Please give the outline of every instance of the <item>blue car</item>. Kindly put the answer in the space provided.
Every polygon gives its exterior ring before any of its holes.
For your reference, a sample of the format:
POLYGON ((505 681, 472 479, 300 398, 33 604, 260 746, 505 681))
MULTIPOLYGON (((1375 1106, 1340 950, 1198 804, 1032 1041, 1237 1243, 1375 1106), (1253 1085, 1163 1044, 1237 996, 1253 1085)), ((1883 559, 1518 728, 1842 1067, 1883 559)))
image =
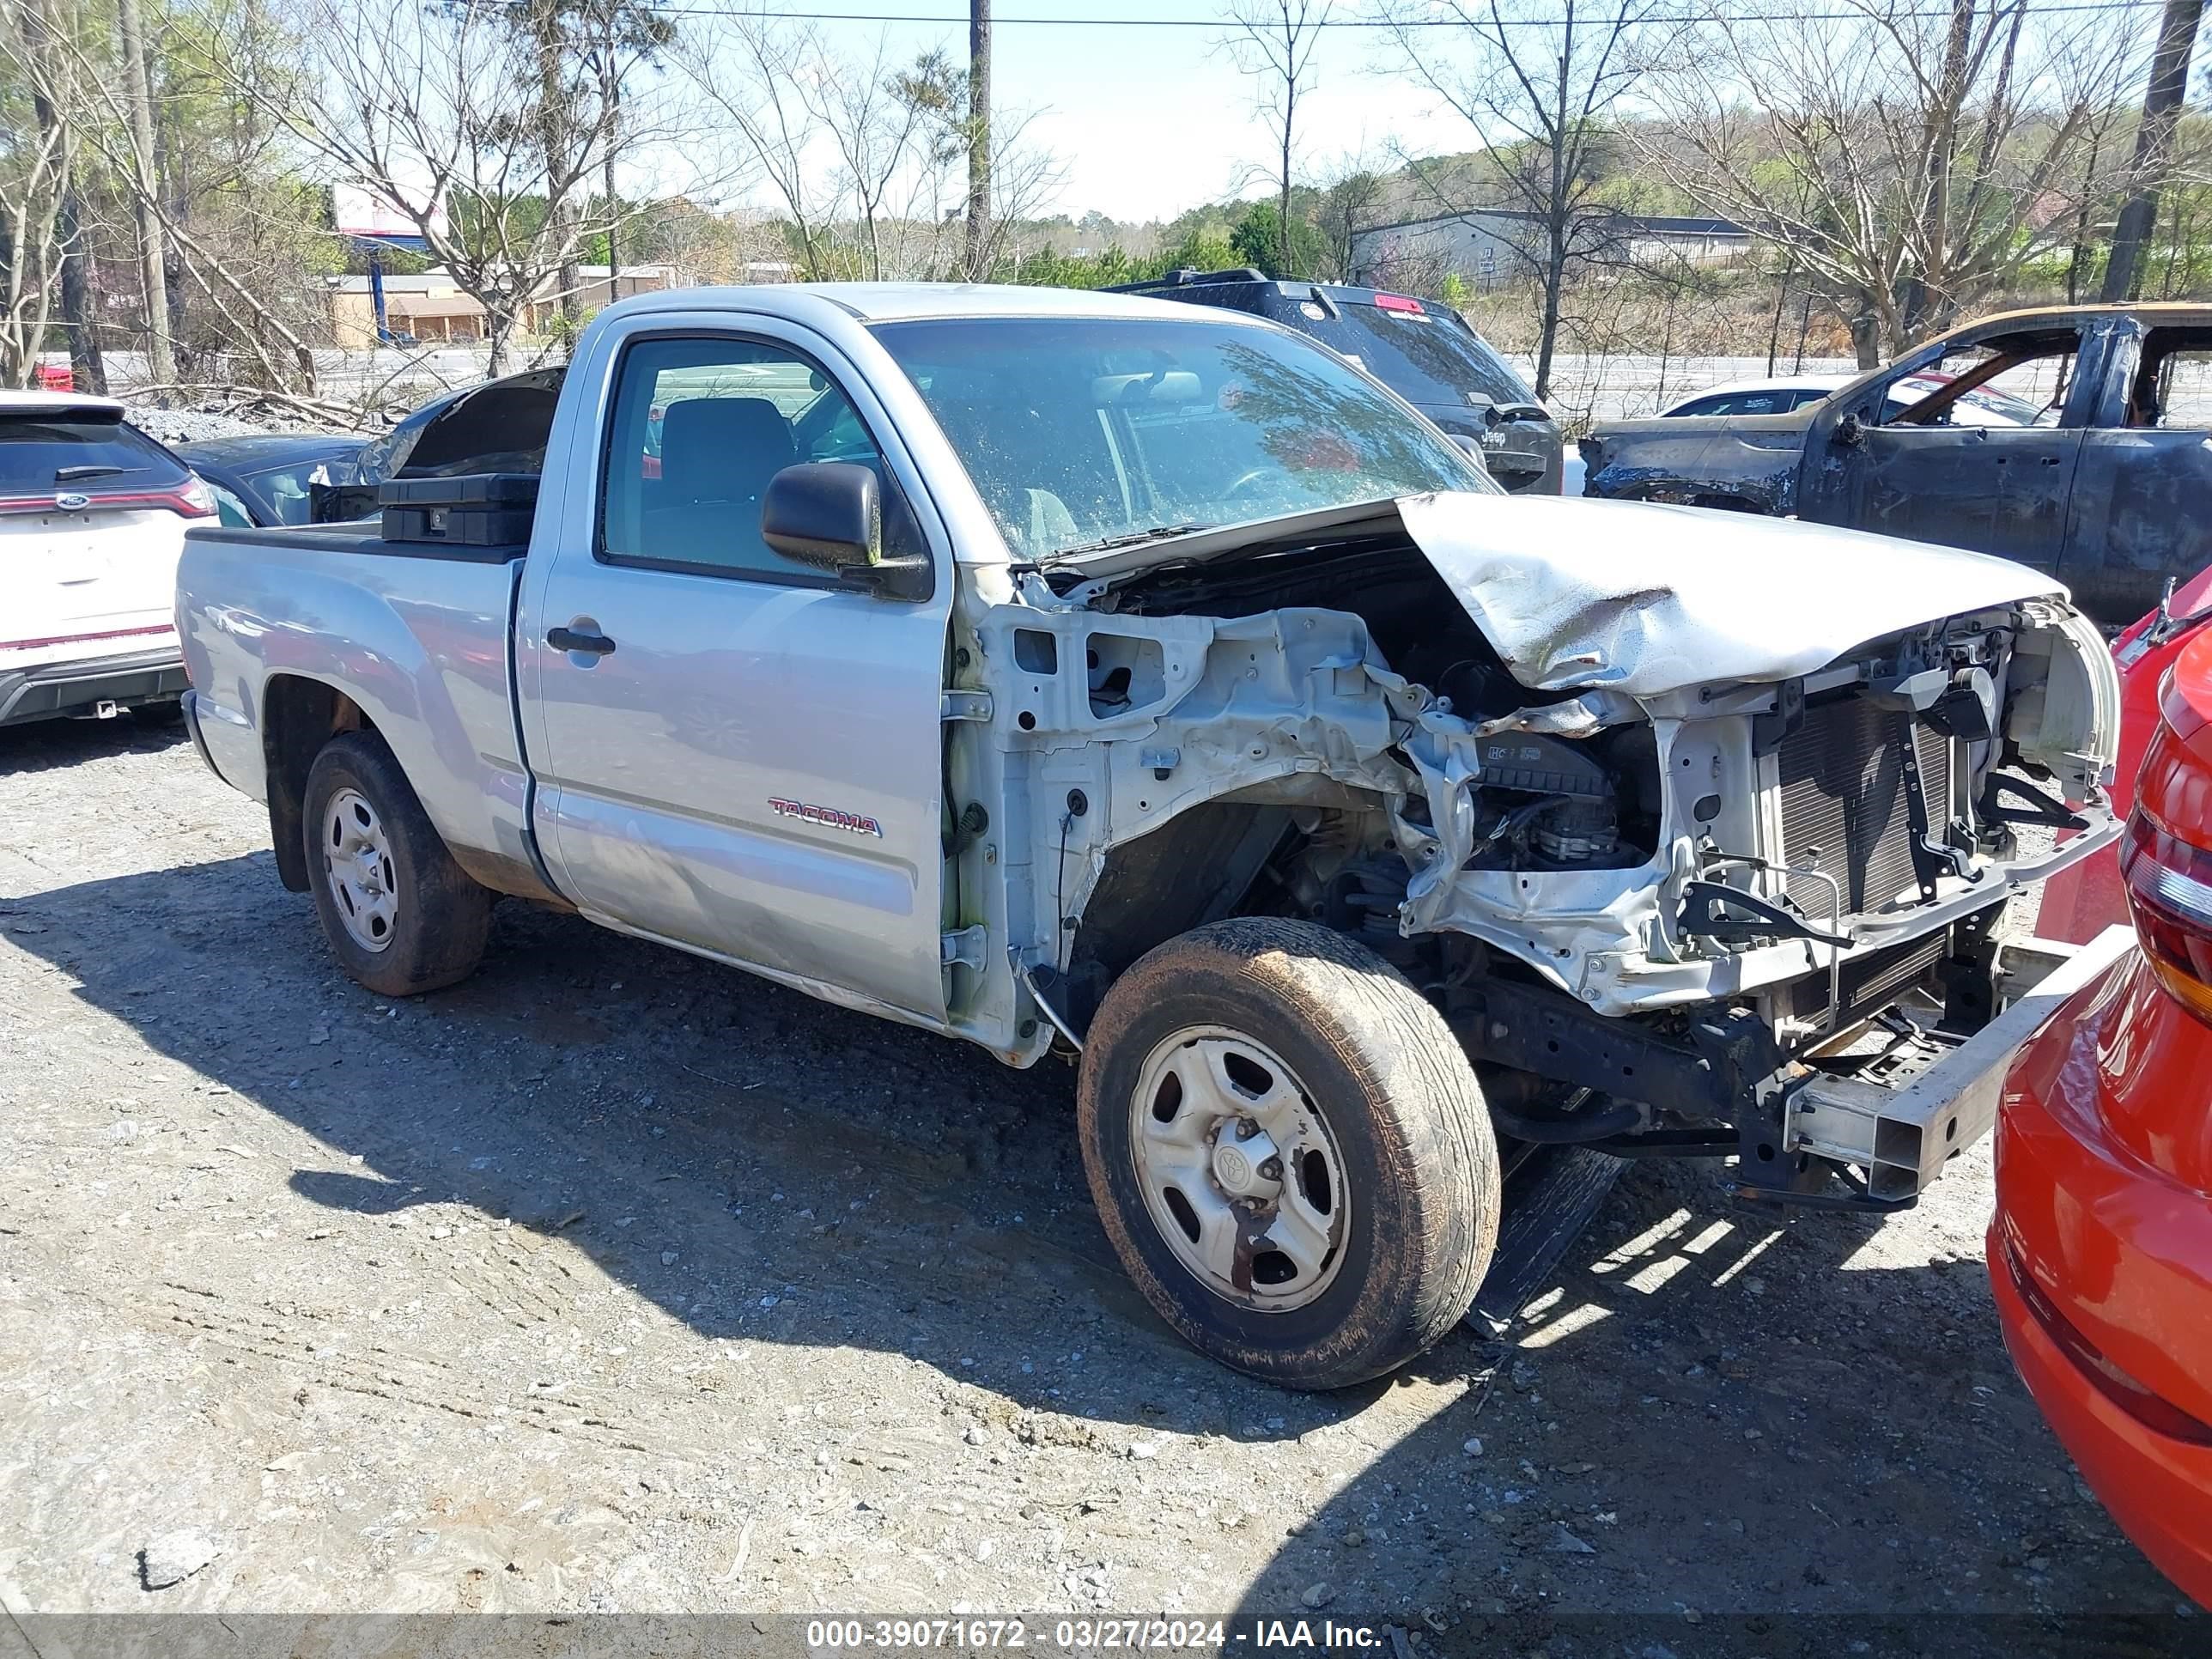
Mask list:
POLYGON ((294 526, 311 523, 313 489, 316 484, 341 485, 355 482, 356 462, 368 441, 356 434, 255 434, 176 445, 173 452, 212 489, 221 523, 239 526, 294 526))

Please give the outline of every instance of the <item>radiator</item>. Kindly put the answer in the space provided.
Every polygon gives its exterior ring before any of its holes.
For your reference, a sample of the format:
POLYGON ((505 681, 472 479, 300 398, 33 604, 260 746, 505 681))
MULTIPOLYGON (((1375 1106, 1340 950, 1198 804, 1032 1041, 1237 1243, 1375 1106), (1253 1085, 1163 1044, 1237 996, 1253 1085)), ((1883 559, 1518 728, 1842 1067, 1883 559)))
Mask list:
MULTIPOLYGON (((1912 988, 1926 981, 1948 946, 1949 929, 1941 929, 1928 936, 1867 954, 1843 963, 1838 977, 1839 1005, 1836 1012, 1839 1023, 1890 1006, 1912 988)), ((1830 988, 1828 976, 1823 973, 1801 978, 1784 988, 1782 998, 1784 1012, 1802 1018, 1815 1018, 1827 1010, 1830 988)))
MULTIPOLYGON (((1784 741, 1778 754, 1783 848, 1787 863, 1805 861, 1841 884, 1844 915, 1882 908, 1905 890, 1917 894, 1902 761, 1902 718, 1862 696, 1848 696, 1808 706, 1802 724, 1784 741)), ((1916 726, 1912 728, 1931 823, 1939 832, 1950 816, 1952 743, 1916 726)), ((1787 893, 1811 920, 1826 919, 1832 900, 1826 884, 1800 874, 1787 879, 1787 893)))

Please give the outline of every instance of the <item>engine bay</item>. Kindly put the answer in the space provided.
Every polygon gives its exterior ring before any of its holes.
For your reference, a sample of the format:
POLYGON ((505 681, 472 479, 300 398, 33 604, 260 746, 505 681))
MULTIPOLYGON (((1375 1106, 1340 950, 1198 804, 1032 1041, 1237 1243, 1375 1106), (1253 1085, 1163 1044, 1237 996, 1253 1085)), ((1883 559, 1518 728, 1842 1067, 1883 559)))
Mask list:
POLYGON ((1025 568, 981 633, 1013 709, 1006 781, 1026 780, 1030 855, 1054 896, 1032 949, 1056 973, 1085 963, 1103 984, 1147 947, 1146 929, 1248 907, 1316 919, 1361 937, 1422 981, 1505 966, 1608 1018, 1734 1003, 1785 1035, 1829 1029, 1911 941, 1937 939, 2086 848, 2018 857, 2020 826, 2072 830, 2100 845, 2117 831, 2100 800, 2118 725, 2101 638, 2031 572, 1984 560, 1960 563, 1859 538, 1942 597, 1976 604, 1853 641, 1860 619, 1913 616, 1910 594, 1777 609, 1698 562, 1670 585, 1618 549, 1568 556, 1464 549, 1425 532, 1423 515, 1486 514, 1499 504, 1432 499, 1387 505, 1341 525, 1255 526, 1249 545, 1212 533, 1080 565, 1025 568))

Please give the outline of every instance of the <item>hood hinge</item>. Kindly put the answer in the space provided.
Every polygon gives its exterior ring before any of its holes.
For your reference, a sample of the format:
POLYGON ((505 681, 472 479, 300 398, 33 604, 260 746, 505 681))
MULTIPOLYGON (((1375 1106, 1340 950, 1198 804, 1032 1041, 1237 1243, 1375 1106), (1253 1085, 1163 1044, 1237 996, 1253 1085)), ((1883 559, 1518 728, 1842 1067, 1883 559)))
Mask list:
POLYGON ((943 933, 940 937, 940 961, 943 967, 964 966, 980 974, 984 970, 988 930, 984 925, 979 924, 963 929, 943 933))

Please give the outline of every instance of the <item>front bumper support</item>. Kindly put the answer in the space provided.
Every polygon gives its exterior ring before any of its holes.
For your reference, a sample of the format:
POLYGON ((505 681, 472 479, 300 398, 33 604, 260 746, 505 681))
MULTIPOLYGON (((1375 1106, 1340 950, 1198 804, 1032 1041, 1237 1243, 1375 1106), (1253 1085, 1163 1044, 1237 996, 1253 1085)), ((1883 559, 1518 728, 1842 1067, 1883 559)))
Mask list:
POLYGON ((1741 1198, 1787 1206, 1888 1211, 1909 1206, 1954 1155, 1989 1133, 2011 1058, 2055 1008, 2132 945, 2133 933, 2122 926, 2081 948, 2036 939, 2003 945, 1993 983, 2011 1005, 1969 1037, 1924 1033, 1901 1052, 1851 1074, 1783 1056, 1765 1024, 1747 1008, 1717 1008, 1663 1032, 1640 1023, 1605 1018, 1550 988, 1481 981, 1455 992, 1447 1015, 1469 1059, 1590 1094, 1541 1106, 1496 1107, 1500 1125, 1511 1133, 1516 1115, 1543 1114, 1541 1140, 1581 1144, 1618 1155, 1737 1156, 1736 1186, 1741 1198), (1622 1134, 1603 1099, 1637 1101, 1650 1109, 1644 1127, 1622 1134), (1847 1191, 1832 1185, 1840 1165, 1847 1191))
POLYGON ((2081 948, 2039 939, 2005 947, 2004 975, 2019 999, 1972 1036, 1947 1045, 1934 1062, 1896 1086, 1816 1072, 1784 1094, 1784 1151, 1813 1154, 1866 1170, 1869 1197, 1887 1202, 1911 1199, 1934 1181, 1948 1159, 1987 1133, 1994 1124, 2003 1080, 2014 1054, 2059 1006, 2104 971, 2135 943, 2131 929, 2115 925, 2081 948))

